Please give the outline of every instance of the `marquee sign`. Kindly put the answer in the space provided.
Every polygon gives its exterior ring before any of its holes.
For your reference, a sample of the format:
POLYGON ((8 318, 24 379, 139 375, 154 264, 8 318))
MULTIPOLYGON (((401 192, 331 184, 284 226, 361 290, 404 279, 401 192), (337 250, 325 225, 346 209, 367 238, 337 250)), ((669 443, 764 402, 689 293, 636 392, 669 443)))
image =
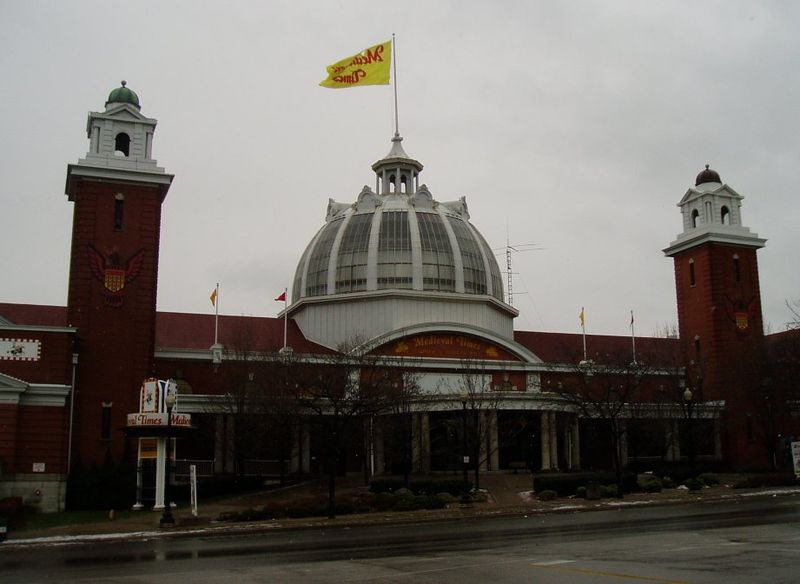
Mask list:
MULTIPOLYGON (((127 415, 127 427, 167 427, 167 413, 132 413, 127 415)), ((171 425, 176 428, 187 427, 191 427, 191 414, 182 414, 173 412, 171 415, 171 425)))
POLYGON ((41 344, 39 340, 23 339, 0 338, 0 360, 31 361, 39 361, 41 352, 41 344))
POLYGON ((488 360, 517 360, 514 356, 504 349, 478 338, 464 335, 433 333, 409 336, 384 346, 377 352, 397 356, 471 359, 488 360))

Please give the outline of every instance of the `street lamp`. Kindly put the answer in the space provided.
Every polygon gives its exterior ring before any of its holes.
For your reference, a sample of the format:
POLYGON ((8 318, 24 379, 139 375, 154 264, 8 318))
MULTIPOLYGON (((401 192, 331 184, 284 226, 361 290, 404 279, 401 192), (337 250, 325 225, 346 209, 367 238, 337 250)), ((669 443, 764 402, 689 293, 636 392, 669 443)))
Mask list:
POLYGON ((693 393, 687 385, 683 393, 683 398, 686 405, 687 417, 687 428, 689 441, 688 444, 689 450, 688 455, 689 461, 690 473, 694 476, 694 460, 695 456, 694 447, 693 414, 693 393))
POLYGON ((164 491, 164 510, 159 525, 162 527, 174 525, 175 520, 171 512, 170 483, 170 456, 171 418, 172 410, 176 401, 176 397, 174 393, 168 391, 165 397, 165 404, 167 411, 167 426, 166 445, 164 491))
POLYGON ((469 456, 468 458, 467 433, 467 402, 466 395, 464 395, 461 402, 462 404, 462 459, 463 481, 466 486, 468 479, 468 464, 469 456))

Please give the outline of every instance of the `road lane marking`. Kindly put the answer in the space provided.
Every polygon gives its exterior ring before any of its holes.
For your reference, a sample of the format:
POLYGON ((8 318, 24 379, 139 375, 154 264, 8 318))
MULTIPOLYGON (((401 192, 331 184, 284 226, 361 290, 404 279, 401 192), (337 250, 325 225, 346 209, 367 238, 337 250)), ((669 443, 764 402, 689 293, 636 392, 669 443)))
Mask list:
POLYGON ((655 582, 663 584, 689 584, 685 581, 651 577, 638 576, 629 574, 591 570, 564 566, 563 563, 559 565, 554 565, 551 563, 531 563, 530 567, 561 572, 579 574, 598 577, 627 579, 645 582, 655 582))

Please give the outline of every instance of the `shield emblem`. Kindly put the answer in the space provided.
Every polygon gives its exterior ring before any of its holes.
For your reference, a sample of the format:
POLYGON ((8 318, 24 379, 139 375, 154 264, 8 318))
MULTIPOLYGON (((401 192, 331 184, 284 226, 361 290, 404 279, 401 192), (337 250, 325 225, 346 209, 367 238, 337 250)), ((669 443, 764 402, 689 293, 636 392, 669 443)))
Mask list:
POLYGON ((737 329, 741 331, 747 330, 748 326, 748 313, 744 312, 735 312, 735 321, 737 329))
POLYGON ((113 293, 118 292, 124 288, 125 284, 125 270, 121 269, 106 268, 104 275, 104 287, 113 293))

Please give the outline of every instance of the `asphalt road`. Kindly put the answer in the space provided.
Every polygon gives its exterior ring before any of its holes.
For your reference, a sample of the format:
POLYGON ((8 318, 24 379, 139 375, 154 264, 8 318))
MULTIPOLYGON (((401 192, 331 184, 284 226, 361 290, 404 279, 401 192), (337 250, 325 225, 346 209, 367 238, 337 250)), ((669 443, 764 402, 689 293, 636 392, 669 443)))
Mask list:
POLYGON ((625 507, 612 511, 461 520, 444 522, 323 529, 283 529, 249 534, 152 539, 139 541, 16 547, 0 547, 0 582, 162 583, 281 582, 341 583, 345 582, 495 584, 508 582, 565 583, 682 583, 800 583, 800 498, 780 497, 747 501, 643 508, 625 507))

